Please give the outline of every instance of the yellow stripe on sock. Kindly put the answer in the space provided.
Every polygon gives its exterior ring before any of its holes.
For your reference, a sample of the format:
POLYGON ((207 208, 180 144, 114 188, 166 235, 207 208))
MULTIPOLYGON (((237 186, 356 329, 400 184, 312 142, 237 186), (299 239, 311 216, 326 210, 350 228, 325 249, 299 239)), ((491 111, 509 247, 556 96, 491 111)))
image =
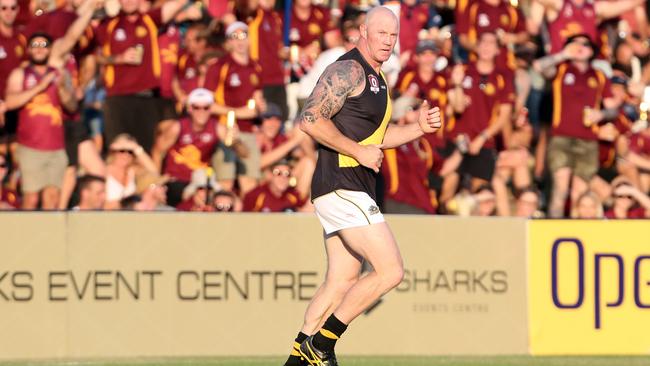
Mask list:
POLYGON ((339 338, 337 335, 330 331, 326 329, 321 329, 320 332, 322 335, 328 338, 338 340, 339 338))

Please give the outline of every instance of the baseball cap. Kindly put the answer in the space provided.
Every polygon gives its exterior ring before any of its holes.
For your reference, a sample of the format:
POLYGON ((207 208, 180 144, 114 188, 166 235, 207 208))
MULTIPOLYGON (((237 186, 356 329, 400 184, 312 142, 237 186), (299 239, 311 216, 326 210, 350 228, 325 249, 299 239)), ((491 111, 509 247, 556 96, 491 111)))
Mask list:
POLYGON ((239 30, 242 30, 246 32, 248 31, 248 26, 244 23, 240 21, 236 21, 232 23, 226 28, 225 34, 227 38, 230 35, 239 30))
POLYGON ((187 101, 187 105, 210 105, 214 103, 214 97, 212 92, 207 89, 203 88, 197 88, 192 90, 188 96, 187 101))
POLYGON ((267 106, 266 111, 261 114, 259 118, 265 119, 274 117, 281 118, 282 116, 282 112, 280 108, 277 104, 273 103, 268 103, 267 106))
POLYGON ((216 180, 215 174, 210 174, 207 168, 201 168, 193 171, 191 177, 191 181, 189 185, 184 188, 182 195, 182 199, 186 200, 193 196, 198 189, 210 187, 211 190, 216 192, 221 190, 221 186, 219 184, 216 180))
POLYGON ((421 40, 417 43, 416 50, 416 54, 418 54, 422 53, 426 51, 431 51, 435 53, 439 52, 439 48, 435 42, 431 40, 421 40))

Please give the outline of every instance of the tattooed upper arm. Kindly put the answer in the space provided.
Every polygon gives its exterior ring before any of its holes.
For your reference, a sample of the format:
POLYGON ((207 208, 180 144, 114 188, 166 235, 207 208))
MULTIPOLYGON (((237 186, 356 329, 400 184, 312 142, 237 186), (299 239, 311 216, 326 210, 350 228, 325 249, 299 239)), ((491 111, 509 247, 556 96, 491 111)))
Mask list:
POLYGON ((365 73, 362 67, 357 61, 351 60, 342 60, 332 64, 324 71, 312 93, 306 101, 302 111, 299 117, 299 121, 303 121, 309 123, 314 123, 319 119, 330 119, 341 109, 346 98, 360 88, 365 87, 365 73))

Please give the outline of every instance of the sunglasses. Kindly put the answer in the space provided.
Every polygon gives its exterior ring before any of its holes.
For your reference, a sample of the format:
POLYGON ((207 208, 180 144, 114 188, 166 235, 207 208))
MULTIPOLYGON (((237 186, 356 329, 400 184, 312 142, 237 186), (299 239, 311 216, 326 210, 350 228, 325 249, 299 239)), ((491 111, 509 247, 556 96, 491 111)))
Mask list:
POLYGON ((30 48, 48 48, 50 45, 48 41, 34 41, 30 44, 30 48))
POLYGON ((215 207, 216 211, 223 212, 228 212, 232 211, 233 207, 231 204, 217 204, 213 207, 215 207))
POLYGON ((135 154, 132 150, 124 149, 112 149, 111 152, 114 153, 125 153, 134 156, 135 154))
POLYGON ((245 32, 240 32, 238 33, 233 33, 228 36, 229 39, 234 40, 244 40, 248 38, 248 34, 245 32))
POLYGON ((591 44, 589 42, 583 41, 573 41, 572 43, 581 45, 587 47, 591 47, 591 44))
POLYGON ((285 170, 277 168, 272 170, 272 172, 274 176, 279 176, 288 177, 292 174, 291 173, 289 170, 285 170))
POLYGON ((15 11, 18 9, 18 6, 14 6, 16 5, 12 6, 1 6, 0 8, 3 12, 4 11, 8 10, 15 11))
POLYGON ((613 197, 618 198, 623 198, 632 199, 634 198, 630 195, 616 195, 613 197))
POLYGON ((195 105, 191 105, 191 108, 194 110, 201 110, 206 111, 210 109, 210 107, 209 105, 203 106, 195 105))

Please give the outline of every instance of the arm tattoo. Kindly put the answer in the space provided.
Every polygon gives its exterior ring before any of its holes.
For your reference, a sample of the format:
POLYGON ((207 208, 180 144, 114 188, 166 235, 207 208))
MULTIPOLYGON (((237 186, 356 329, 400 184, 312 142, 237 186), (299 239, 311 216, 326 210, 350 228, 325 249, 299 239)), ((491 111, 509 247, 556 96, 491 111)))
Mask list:
POLYGON ((330 119, 341 109, 346 98, 356 89, 365 82, 365 73, 361 65, 357 62, 353 60, 346 60, 333 63, 324 71, 312 93, 306 101, 298 120, 313 124, 319 119, 330 119))

